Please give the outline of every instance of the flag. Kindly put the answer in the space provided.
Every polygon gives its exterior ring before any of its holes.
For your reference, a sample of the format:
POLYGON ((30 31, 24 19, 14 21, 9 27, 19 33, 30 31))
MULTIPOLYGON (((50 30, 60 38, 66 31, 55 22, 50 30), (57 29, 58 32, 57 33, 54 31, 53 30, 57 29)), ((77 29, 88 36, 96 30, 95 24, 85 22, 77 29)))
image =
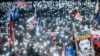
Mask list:
POLYGON ((17 6, 24 6, 26 4, 25 0, 14 0, 15 4, 17 4, 17 6))
POLYGON ((13 7, 12 10, 12 19, 15 20, 19 17, 19 9, 17 7, 13 7))
POLYGON ((39 18, 39 16, 37 8, 35 8, 34 13, 34 17, 38 19, 37 20, 36 22, 37 22, 36 26, 36 30, 35 34, 38 36, 42 35, 41 34, 41 18, 39 18))
POLYGON ((10 21, 10 23, 8 27, 8 29, 9 27, 8 32, 10 38, 10 42, 9 40, 10 45, 14 45, 14 22, 11 18, 10 21))
POLYGON ((16 7, 14 6, 7 12, 6 13, 3 17, 5 19, 9 22, 10 22, 10 17, 12 17, 12 20, 16 20, 19 16, 19 9, 16 7))
POLYGON ((36 28, 36 35, 39 36, 41 35, 41 20, 42 19, 38 18, 36 28))
POLYGON ((14 7, 12 8, 7 12, 5 12, 7 13, 3 16, 6 21, 7 19, 7 24, 9 29, 8 30, 8 34, 10 38, 10 41, 9 42, 12 46, 14 43, 14 22, 19 16, 19 12, 18 8, 14 7))
POLYGON ((96 24, 100 24, 100 12, 98 0, 97 0, 96 7, 95 5, 95 10, 94 21, 96 24))

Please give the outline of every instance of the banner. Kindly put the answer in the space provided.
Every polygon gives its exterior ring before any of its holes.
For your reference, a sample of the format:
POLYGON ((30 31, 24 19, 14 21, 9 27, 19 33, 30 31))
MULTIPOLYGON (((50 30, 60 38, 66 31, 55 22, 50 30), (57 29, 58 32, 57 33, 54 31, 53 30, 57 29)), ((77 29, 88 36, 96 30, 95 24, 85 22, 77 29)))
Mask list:
POLYGON ((89 31, 84 31, 80 32, 76 34, 75 34, 76 48, 77 52, 77 56, 95 56, 93 45, 91 38, 91 32, 89 31))

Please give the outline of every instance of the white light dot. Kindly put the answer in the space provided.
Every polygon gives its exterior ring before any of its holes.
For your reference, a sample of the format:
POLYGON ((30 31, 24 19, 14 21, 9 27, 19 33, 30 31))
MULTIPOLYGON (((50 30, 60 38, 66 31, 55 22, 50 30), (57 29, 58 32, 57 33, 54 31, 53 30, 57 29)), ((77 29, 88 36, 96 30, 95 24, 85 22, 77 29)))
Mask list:
POLYGON ((4 47, 3 50, 6 51, 8 49, 4 47))

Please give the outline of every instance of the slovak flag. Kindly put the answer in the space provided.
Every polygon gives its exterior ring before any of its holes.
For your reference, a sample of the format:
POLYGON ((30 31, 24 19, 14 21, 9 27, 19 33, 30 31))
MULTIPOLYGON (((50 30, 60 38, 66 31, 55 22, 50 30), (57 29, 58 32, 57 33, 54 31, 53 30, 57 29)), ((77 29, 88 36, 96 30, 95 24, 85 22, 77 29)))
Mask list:
POLYGON ((18 8, 14 7, 11 9, 7 12, 5 12, 7 13, 3 16, 6 21, 7 19, 8 30, 8 34, 10 38, 10 42, 9 40, 11 46, 12 45, 14 44, 14 23, 17 18, 18 20, 19 15, 19 11, 18 8))

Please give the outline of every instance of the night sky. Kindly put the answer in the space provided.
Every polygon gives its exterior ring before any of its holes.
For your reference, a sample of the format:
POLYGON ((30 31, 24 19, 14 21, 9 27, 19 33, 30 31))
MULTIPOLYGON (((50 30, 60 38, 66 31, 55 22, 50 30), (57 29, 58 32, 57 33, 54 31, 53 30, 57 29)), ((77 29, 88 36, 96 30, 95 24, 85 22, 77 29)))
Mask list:
MULTIPOLYGON (((15 0, 0 0, 0 2, 10 2, 8 1, 12 2, 15 0)), ((43 1, 41 0, 24 0, 27 1, 43 1)), ((52 1, 50 0, 44 0, 47 1, 52 1)), ((54 1, 58 1, 60 0, 56 0, 54 1)), ((90 1, 94 1, 96 0, 92 0, 90 1)), ((66 0, 69 1, 71 0, 66 0)), ((74 0, 77 1, 79 0, 74 0)), ((81 0, 84 1, 86 0, 81 0)), ((100 0, 99 1, 100 3, 100 0)))

